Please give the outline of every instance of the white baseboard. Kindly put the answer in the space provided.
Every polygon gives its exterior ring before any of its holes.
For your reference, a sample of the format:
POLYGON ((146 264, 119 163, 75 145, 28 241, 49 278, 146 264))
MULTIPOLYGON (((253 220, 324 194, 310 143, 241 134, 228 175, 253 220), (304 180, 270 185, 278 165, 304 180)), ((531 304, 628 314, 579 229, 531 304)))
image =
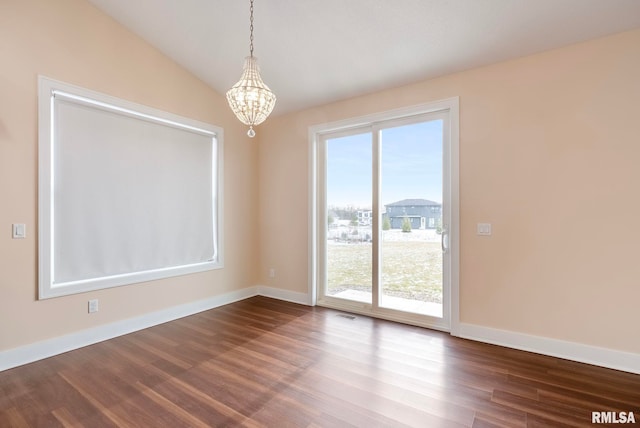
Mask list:
POLYGON ((177 306, 100 326, 16 348, 0 352, 0 371, 26 364, 106 340, 147 328, 180 318, 228 304, 258 295, 258 287, 250 287, 202 300, 177 306))
POLYGON ((640 374, 640 354, 632 353, 605 348, 520 333, 464 323, 460 323, 457 336, 468 339, 536 353, 585 363, 633 373, 640 374))
POLYGON ((304 305, 310 306, 311 302, 308 294, 286 290, 265 286, 256 286, 257 290, 257 294, 262 296, 304 305))

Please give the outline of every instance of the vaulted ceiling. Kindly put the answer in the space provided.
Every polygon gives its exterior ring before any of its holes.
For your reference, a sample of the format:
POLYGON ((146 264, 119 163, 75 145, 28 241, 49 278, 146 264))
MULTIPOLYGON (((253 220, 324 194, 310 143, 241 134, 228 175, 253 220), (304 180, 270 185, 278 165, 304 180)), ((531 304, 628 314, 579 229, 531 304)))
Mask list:
MULTIPOLYGON (((263 79, 279 97, 274 114, 288 112, 518 57, 640 27, 640 0, 254 0, 254 55, 258 57, 263 79)), ((245 57, 249 51, 249 0, 89 0, 94 4, 183 66, 223 95, 239 78, 245 57)))

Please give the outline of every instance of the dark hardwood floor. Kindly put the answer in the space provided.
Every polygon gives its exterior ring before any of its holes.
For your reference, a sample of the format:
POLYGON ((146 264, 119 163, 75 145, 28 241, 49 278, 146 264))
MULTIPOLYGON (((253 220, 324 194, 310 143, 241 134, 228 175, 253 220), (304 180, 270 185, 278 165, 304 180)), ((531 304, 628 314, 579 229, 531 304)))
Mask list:
POLYGON ((135 427, 221 427, 236 426, 259 427, 495 427, 591 426, 591 411, 633 412, 640 427, 640 376, 451 337, 447 334, 359 316, 353 319, 335 310, 308 307, 256 297, 0 373, 0 427, 135 427))

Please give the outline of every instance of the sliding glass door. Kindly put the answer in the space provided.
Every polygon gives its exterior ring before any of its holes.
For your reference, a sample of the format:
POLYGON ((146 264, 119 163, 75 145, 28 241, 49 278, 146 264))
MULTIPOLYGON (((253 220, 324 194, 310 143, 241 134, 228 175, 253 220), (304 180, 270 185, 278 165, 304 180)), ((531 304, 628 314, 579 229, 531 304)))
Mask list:
POLYGON ((326 296, 368 304, 372 303, 373 284, 372 263, 373 258, 372 245, 372 218, 371 214, 372 186, 372 132, 360 132, 356 130, 344 136, 336 135, 325 140, 326 166, 326 184, 327 194, 325 213, 327 231, 326 236, 326 280, 324 286, 324 292, 326 296))
POLYGON ((442 318, 443 286, 443 254, 441 244, 443 229, 442 213, 443 203, 442 177, 443 171, 443 119, 427 120, 380 130, 380 194, 382 221, 380 235, 380 292, 379 307, 442 318))
POLYGON ((451 297, 451 186, 452 174, 450 158, 450 110, 443 110, 376 121, 365 125, 341 128, 317 134, 317 238, 317 302, 321 305, 446 330, 450 329, 451 297))

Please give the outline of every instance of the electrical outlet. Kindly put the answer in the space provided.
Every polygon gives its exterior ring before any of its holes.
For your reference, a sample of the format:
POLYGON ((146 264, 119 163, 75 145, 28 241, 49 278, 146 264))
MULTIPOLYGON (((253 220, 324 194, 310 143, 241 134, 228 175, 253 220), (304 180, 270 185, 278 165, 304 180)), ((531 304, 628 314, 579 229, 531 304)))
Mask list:
POLYGON ((93 299, 88 301, 88 311, 89 313, 93 313, 98 312, 99 308, 99 306, 98 299, 93 299))
POLYGON ((274 268, 270 268, 269 273, 269 277, 271 278, 275 278, 276 274, 276 272, 274 268))

